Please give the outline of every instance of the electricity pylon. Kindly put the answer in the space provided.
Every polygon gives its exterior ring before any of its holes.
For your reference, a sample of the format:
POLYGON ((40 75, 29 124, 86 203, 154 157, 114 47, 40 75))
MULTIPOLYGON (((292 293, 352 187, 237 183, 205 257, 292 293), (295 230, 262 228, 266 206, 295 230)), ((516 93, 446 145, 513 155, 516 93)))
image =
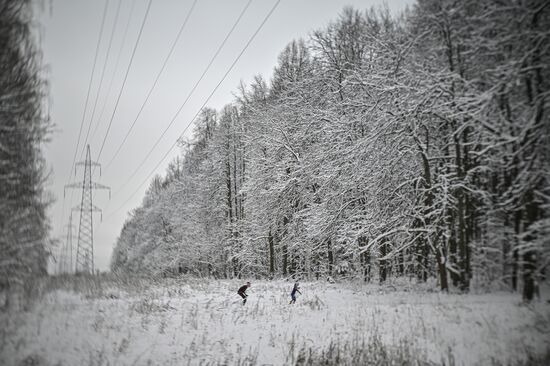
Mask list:
POLYGON ((71 188, 82 189, 82 195, 80 205, 73 207, 72 211, 80 211, 80 216, 78 234, 78 239, 75 266, 75 273, 81 272, 85 273, 94 274, 94 256, 93 233, 93 212, 101 212, 101 209, 93 204, 93 190, 98 189, 105 189, 109 190, 109 200, 111 193, 109 187, 92 181, 92 167, 99 167, 101 176, 101 168, 100 164, 91 160, 90 146, 88 144, 85 161, 76 163, 75 168, 75 177, 76 175, 77 166, 84 165, 84 174, 83 181, 70 184, 65 186, 65 188, 71 188))
POLYGON ((72 213, 69 217, 69 224, 64 226, 67 228, 67 236, 65 241, 60 250, 58 264, 58 274, 70 273, 74 270, 73 265, 73 231, 74 225, 72 225, 72 213))
POLYGON ((73 265, 73 230, 74 226, 72 223, 72 212, 69 216, 69 223, 65 226, 67 229, 67 236, 64 249, 63 260, 63 266, 62 273, 70 273, 74 270, 73 265))

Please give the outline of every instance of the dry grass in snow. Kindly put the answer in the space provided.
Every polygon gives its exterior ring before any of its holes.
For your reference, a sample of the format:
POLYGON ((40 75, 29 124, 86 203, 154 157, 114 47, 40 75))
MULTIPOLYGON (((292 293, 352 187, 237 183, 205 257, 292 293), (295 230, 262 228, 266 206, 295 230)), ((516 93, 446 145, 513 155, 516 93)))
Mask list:
POLYGON ((92 282, 94 286, 73 283, 59 286, 49 292, 28 311, 4 313, 0 315, 2 329, 0 359, 4 365, 219 365, 271 365, 368 364, 376 365, 397 364, 454 364, 458 365, 543 364, 549 361, 550 337, 550 306, 544 300, 529 306, 522 304, 517 294, 497 293, 482 295, 443 294, 358 284, 301 283, 303 294, 294 306, 288 304, 292 283, 281 281, 253 282, 247 304, 243 307, 236 292, 241 282, 189 279, 125 284, 92 282))

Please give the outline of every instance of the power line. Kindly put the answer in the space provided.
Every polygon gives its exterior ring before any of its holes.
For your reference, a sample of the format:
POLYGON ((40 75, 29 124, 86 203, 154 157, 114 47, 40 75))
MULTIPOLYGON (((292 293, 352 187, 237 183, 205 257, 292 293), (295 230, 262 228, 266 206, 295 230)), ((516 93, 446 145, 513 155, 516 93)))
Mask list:
POLYGON ((97 131, 108 103, 110 93, 117 73, 122 53, 125 43, 132 17, 133 11, 135 7, 135 0, 132 0, 131 6, 122 39, 118 53, 117 58, 111 79, 106 93, 106 97, 95 127, 91 137, 90 136, 90 141, 92 141, 97 131))
POLYGON ((110 36, 107 50, 100 78, 99 86, 98 87, 91 116, 83 146, 81 154, 81 159, 85 151, 85 147, 87 143, 91 127, 93 122, 99 97, 103 83, 104 77, 110 54, 113 39, 120 11, 122 0, 119 0, 116 12, 113 23, 113 25, 110 36))
POLYGON ((107 216, 110 217, 124 206, 139 190, 148 180, 155 171, 166 158, 168 155, 177 144, 179 139, 187 130, 203 109, 217 90, 222 83, 249 46, 275 10, 279 4, 281 0, 277 0, 276 2, 264 19, 260 25, 253 34, 248 41, 237 57, 233 62, 229 68, 220 81, 213 90, 200 108, 195 115, 187 125, 183 131, 162 158, 148 175, 126 201, 116 209, 107 216))
POLYGON ((124 89, 125 84, 127 80, 128 75, 132 65, 135 54, 141 38, 143 31, 150 9, 153 0, 149 0, 147 8, 143 19, 141 25, 140 30, 133 49, 131 56, 123 81, 121 88, 116 101, 114 109, 109 122, 108 127, 103 140, 100 150, 98 154, 97 159, 99 161, 102 152, 112 124, 114 117, 116 113, 119 102, 124 89))
MULTIPOLYGON (((71 175, 73 167, 75 163, 79 145, 88 105, 90 94, 94 76, 100 45, 104 28, 106 16, 108 8, 109 0, 106 0, 102 17, 99 35, 95 51, 95 54, 90 78, 85 102, 79 132, 72 163, 69 171, 69 175, 67 181, 68 184, 71 179, 71 175)), ((61 217, 64 218, 65 204, 65 199, 63 199, 62 212, 61 217)), ((72 203, 72 193, 71 195, 71 205, 72 203)))
POLYGON ((87 143, 91 127, 93 123, 94 118, 99 97, 103 83, 105 73, 109 58, 115 31, 120 11, 122 0, 119 0, 116 12, 114 19, 109 41, 106 55, 101 74, 100 80, 93 107, 91 116, 83 146, 81 154, 81 159, 86 149, 85 148, 87 143))
POLYGON ((197 81, 186 97, 184 101, 180 106, 173 117, 168 125, 164 130, 160 136, 153 145, 149 151, 139 164, 135 170, 125 182, 117 191, 118 192, 128 184, 141 168, 145 162, 150 156, 169 129, 173 124, 184 107, 212 65, 236 27, 239 23, 252 1, 250 0, 245 6, 222 42, 217 49, 215 53, 197 81))
POLYGON ((110 160, 106 165, 105 169, 108 169, 124 145, 128 137, 139 118, 153 91, 159 81, 160 77, 164 70, 186 26, 196 4, 198 0, 194 0, 194 1, 186 17, 177 34, 175 39, 163 63, 161 68, 157 74, 153 84, 149 90, 147 95, 138 112, 132 124, 124 137, 122 142, 113 156, 110 160))
MULTIPOLYGON (((92 84, 99 51, 101 41, 107 12, 109 0, 106 0, 103 14, 101 23, 100 32, 97 43, 95 53, 93 64, 92 71, 88 87, 86 99, 84 109, 80 126, 79 133, 72 164, 71 165, 71 171, 75 163, 81 136, 83 126, 87 109, 92 84)), ((70 181, 70 172, 69 177, 68 181, 70 181)))

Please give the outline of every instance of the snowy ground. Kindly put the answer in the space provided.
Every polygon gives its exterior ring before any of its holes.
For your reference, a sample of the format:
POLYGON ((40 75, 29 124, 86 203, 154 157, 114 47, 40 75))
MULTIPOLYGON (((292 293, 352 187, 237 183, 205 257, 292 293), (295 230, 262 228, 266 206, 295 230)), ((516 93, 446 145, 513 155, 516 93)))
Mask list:
POLYGON ((425 291, 421 293, 371 285, 314 283, 302 283, 303 294, 294 305, 288 305, 291 283, 281 281, 267 282, 253 282, 248 303, 243 307, 235 292, 241 282, 185 280, 140 287, 105 285, 99 290, 76 292, 60 289, 50 292, 29 311, 0 314, 0 325, 4 329, 0 352, 0 365, 114 365, 259 364, 318 364, 322 361, 341 364, 364 363, 368 359, 377 364, 399 360, 420 361, 427 364, 530 364, 526 357, 544 357, 550 348, 550 306, 545 299, 529 306, 522 305, 518 295, 504 292, 485 295, 448 295, 425 291))

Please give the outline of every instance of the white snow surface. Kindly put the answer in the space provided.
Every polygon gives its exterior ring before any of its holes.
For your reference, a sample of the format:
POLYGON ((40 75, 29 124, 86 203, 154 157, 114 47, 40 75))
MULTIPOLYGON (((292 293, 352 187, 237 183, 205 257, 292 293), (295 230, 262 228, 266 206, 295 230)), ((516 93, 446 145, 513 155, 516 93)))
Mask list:
POLYGON ((247 304, 243 306, 236 292, 241 283, 236 281, 188 280, 148 287, 138 291, 125 291, 120 287, 112 286, 93 296, 58 289, 49 293, 29 311, 0 314, 0 320, 8 335, 0 352, 0 364, 17 365, 26 360, 35 360, 41 365, 163 365, 234 364, 283 365, 295 363, 300 349, 325 350, 332 343, 342 344, 359 340, 371 343, 375 338, 391 348, 405 344, 415 349, 420 357, 437 364, 453 359, 456 365, 484 365, 496 361, 505 365, 526 360, 527 354, 542 355, 550 349, 550 307, 545 299, 530 305, 523 305, 518 294, 503 292, 487 294, 445 294, 360 284, 309 282, 300 283, 302 294, 294 305, 289 305, 292 283, 283 281, 253 281, 247 304))

